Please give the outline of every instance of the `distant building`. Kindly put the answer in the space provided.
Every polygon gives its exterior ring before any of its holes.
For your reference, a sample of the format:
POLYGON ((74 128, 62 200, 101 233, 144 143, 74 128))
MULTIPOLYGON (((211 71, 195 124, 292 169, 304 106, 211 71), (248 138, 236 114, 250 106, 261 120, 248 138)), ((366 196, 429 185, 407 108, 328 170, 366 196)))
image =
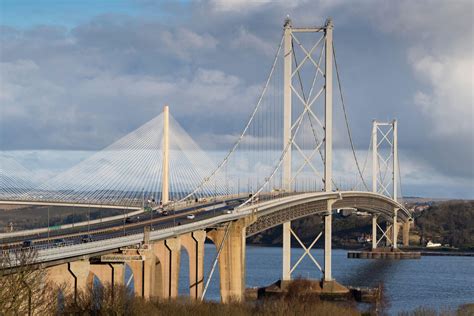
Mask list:
POLYGON ((416 212, 421 212, 429 208, 431 206, 427 204, 423 204, 425 205, 418 205, 414 207, 413 211, 416 212))
POLYGON ((442 243, 433 243, 430 239, 426 245, 427 248, 434 248, 443 246, 440 244, 442 243))

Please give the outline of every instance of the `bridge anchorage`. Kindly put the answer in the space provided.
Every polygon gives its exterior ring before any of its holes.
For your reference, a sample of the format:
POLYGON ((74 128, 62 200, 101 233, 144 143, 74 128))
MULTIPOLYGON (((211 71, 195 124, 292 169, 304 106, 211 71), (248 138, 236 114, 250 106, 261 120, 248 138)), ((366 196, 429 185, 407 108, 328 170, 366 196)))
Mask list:
POLYGON ((17 267, 16 254, 32 249, 37 253, 33 263, 46 269, 45 279, 57 284, 65 283, 74 294, 93 285, 94 277, 102 283, 133 285, 135 294, 147 298, 170 298, 178 296, 181 250, 187 251, 189 261, 189 295, 196 299, 204 299, 215 270, 219 266, 221 301, 243 300, 245 290, 245 272, 246 238, 273 227, 282 225, 282 288, 293 278, 302 259, 309 258, 321 273, 321 291, 325 293, 344 293, 348 291, 332 277, 332 218, 337 209, 354 209, 372 215, 373 250, 378 250, 383 238, 397 250, 399 225, 403 225, 403 244, 407 245, 411 214, 398 200, 400 184, 397 145, 397 122, 374 122, 372 137, 372 191, 367 185, 356 155, 345 111, 333 42, 333 22, 329 18, 322 27, 294 27, 288 18, 284 23, 283 34, 261 95, 241 133, 231 148, 217 164, 212 164, 210 159, 169 114, 167 106, 161 115, 71 169, 36 187, 7 185, 0 190, 1 204, 56 206, 82 208, 117 208, 134 212, 59 227, 1 233, 2 257, 11 259, 0 271, 5 278, 17 267), (344 189, 333 174, 333 82, 336 78, 358 181, 355 186, 344 189), (324 229, 308 247, 291 227, 292 221, 315 214, 324 216, 324 229), (218 251, 205 278, 204 261, 206 238, 214 243, 218 251), (324 239, 324 261, 319 263, 310 251, 320 239, 324 239), (305 251, 293 265, 291 261, 292 237, 305 251), (392 224, 382 231, 381 220, 392 224), (378 230, 383 234, 377 239, 378 230))

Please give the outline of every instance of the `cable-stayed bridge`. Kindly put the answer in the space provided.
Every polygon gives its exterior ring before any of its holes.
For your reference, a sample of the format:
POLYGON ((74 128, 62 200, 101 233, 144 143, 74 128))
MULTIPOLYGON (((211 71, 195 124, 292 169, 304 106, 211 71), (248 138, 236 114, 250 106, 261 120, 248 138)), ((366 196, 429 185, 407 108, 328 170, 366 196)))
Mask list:
POLYGON ((2 162, 0 204, 57 206, 80 208, 112 208, 124 210, 124 214, 55 228, 43 227, 33 230, 4 232, 0 235, 5 255, 10 257, 29 248, 37 250, 36 262, 48 268, 50 280, 69 282, 75 290, 86 286, 94 274, 104 282, 124 282, 124 267, 129 266, 133 272, 135 293, 147 297, 173 297, 177 295, 177 278, 179 274, 179 254, 182 247, 188 252, 190 265, 190 295, 197 298, 204 297, 207 287, 203 272, 204 240, 210 238, 217 246, 222 300, 242 299, 245 286, 245 237, 282 224, 283 232, 283 256, 282 281, 288 281, 303 258, 307 255, 323 275, 323 288, 329 291, 345 290, 331 277, 332 219, 336 210, 357 210, 369 213, 373 217, 372 248, 376 249, 383 238, 396 251, 399 227, 403 224, 403 243, 407 243, 411 215, 401 201, 400 174, 397 145, 397 121, 374 122, 368 151, 364 162, 359 162, 348 119, 333 41, 333 27, 331 19, 322 27, 294 27, 288 19, 262 91, 243 128, 228 151, 221 155, 204 151, 169 114, 167 105, 162 113, 132 132, 71 168, 46 181, 35 183, 34 171, 29 171, 8 159, 2 162), (324 218, 324 229, 309 247, 303 244, 291 227, 292 220, 320 213, 324 218), (318 263, 309 251, 322 235, 324 239, 324 263, 318 263), (292 236, 306 249, 304 254, 294 265, 290 259, 292 236), (369 156, 372 156, 371 181, 366 180, 369 156), (349 148, 342 159, 336 155, 344 144, 349 148), (378 224, 382 221, 390 223, 385 230, 378 224))

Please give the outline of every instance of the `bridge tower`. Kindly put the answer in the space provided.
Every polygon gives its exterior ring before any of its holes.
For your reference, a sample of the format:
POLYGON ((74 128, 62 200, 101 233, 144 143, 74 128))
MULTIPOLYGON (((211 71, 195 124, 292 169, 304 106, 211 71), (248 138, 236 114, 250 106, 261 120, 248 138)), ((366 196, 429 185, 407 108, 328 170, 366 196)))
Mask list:
MULTIPOLYGON (((316 28, 312 27, 294 28, 290 19, 286 18, 284 25, 284 61, 283 114, 283 150, 286 151, 283 160, 282 179, 283 189, 288 192, 292 191, 292 182, 296 179, 292 178, 292 147, 297 145, 295 141, 294 123, 292 119, 292 99, 294 95, 304 104, 304 111, 313 116, 316 121, 324 121, 324 156, 323 160, 324 166, 324 192, 332 192, 332 88, 333 78, 332 74, 333 64, 333 21, 329 18, 326 22, 325 26, 316 28), (318 95, 311 101, 311 92, 307 100, 305 95, 300 96, 293 86, 293 78, 299 75, 298 71, 304 62, 312 63, 315 67, 324 77, 324 94, 325 98, 324 107, 324 120, 317 118, 311 108, 318 95), (324 73, 311 56, 315 48, 319 45, 319 41, 309 50, 304 49, 294 33, 324 33, 323 37, 325 62, 324 73), (298 67, 296 63, 296 70, 291 69, 296 56, 293 47, 293 41, 296 41, 303 51, 305 55, 298 67)), ((323 272, 325 281, 332 281, 331 267, 332 229, 332 206, 335 201, 329 201, 327 205, 327 212, 325 216, 324 232, 324 270, 315 262, 323 272)), ((284 222, 283 227, 283 256, 282 281, 291 281, 291 273, 299 262, 291 268, 291 239, 292 235, 299 240, 291 229, 291 222, 284 222)), ((299 150, 306 162, 305 163, 311 164, 301 151, 299 150)), ((320 143, 315 150, 319 149, 320 143)), ((306 251, 309 253, 311 247, 306 251)), ((312 245, 317 241, 318 237, 312 245)))
MULTIPOLYGON (((284 107, 283 111, 284 115, 283 130, 283 151, 292 141, 291 129, 292 121, 292 97, 291 84, 292 78, 291 74, 292 70, 292 30, 291 19, 286 19, 284 26, 284 103, 284 107)), ((282 281, 289 281, 291 278, 291 221, 283 223, 283 264, 282 281)), ((291 159, 291 148, 288 148, 283 159, 282 183, 284 191, 291 192, 291 170, 292 166, 291 159)))
POLYGON ((399 185, 398 172, 398 144, 397 135, 398 131, 397 124, 397 120, 393 120, 389 122, 382 122, 374 120, 372 130, 372 188, 373 192, 382 194, 392 198, 396 201, 398 201, 398 183, 399 185), (384 151, 380 150, 387 146, 388 145, 389 150, 384 151), (388 171, 391 171, 391 178, 387 178, 388 171), (381 165, 380 162, 383 164, 384 170, 380 169, 381 165))
POLYGON ((168 105, 165 105, 163 111, 163 129, 162 152, 163 156, 162 163, 162 199, 163 206, 169 202, 169 109, 168 105))
MULTIPOLYGON (((382 122, 374 119, 372 129, 372 192, 385 195, 398 202, 399 169, 398 160, 398 127, 397 120, 393 120, 389 122, 382 122)), ((374 214, 372 221, 372 249, 376 249, 378 244, 377 235, 377 231, 379 228, 390 244, 396 249, 397 245, 398 227, 397 220, 397 213, 398 209, 395 209, 392 224, 392 232, 388 227, 385 232, 377 223, 377 218, 374 214)), ((407 243, 405 236, 405 231, 409 228, 404 228, 404 244, 407 243)))

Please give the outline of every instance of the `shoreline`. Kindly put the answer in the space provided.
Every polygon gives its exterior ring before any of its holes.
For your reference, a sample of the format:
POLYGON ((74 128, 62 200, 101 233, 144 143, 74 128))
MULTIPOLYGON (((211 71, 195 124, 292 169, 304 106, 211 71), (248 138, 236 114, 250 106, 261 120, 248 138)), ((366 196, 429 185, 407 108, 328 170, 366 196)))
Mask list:
POLYGON ((474 252, 467 252, 458 251, 454 252, 446 251, 420 251, 422 257, 423 256, 459 256, 470 257, 474 257, 474 252))
MULTIPOLYGON (((408 252, 416 251, 421 253, 421 256, 457 256, 474 257, 474 251, 470 250, 462 250, 458 249, 454 250, 448 249, 439 249, 439 250, 420 247, 414 248, 416 247, 411 247, 407 248, 399 248, 401 251, 408 252)), ((356 251, 361 251, 366 250, 365 248, 349 247, 345 248, 341 247, 333 247, 332 250, 356 251)), ((251 246, 252 247, 267 247, 271 248, 282 247, 278 244, 247 244, 247 247, 251 246)), ((292 246, 291 249, 302 249, 302 247, 296 246, 292 246)), ((315 249, 321 249, 320 247, 315 249)))

